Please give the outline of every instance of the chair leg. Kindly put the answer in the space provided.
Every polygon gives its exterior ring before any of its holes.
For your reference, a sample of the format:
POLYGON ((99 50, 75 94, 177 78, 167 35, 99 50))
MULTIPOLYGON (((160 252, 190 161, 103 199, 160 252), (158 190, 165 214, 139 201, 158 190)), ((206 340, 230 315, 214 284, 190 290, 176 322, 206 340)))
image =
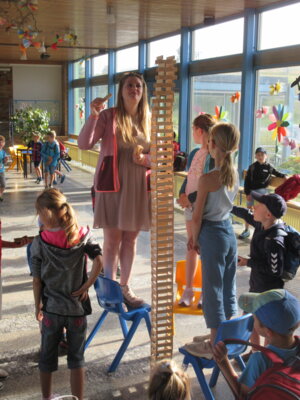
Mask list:
POLYGON ((128 333, 128 329, 126 321, 120 314, 119 317, 119 318, 123 334, 123 335, 125 339, 128 333))
POLYGON ((99 319, 95 325, 93 329, 89 335, 85 343, 84 350, 86 350, 92 340, 102 325, 108 313, 108 312, 106 309, 101 315, 99 319))
POLYGON ((246 367, 245 363, 242 357, 240 356, 242 355, 237 355, 239 356, 235 357, 235 359, 239 366, 242 372, 246 367))
POLYGON ((108 370, 108 372, 114 372, 118 366, 120 361, 122 358, 138 326, 140 322, 141 318, 140 316, 137 316, 132 323, 127 335, 117 353, 111 365, 108 370))
POLYGON ((149 314, 150 313, 146 312, 145 316, 144 316, 147 328, 149 335, 150 339, 151 337, 151 323, 150 319, 149 314))
POLYGON ((215 400, 215 399, 207 383, 204 375, 203 372, 200 360, 195 357, 189 357, 189 361, 192 365, 194 369, 199 383, 203 392, 204 396, 206 400, 215 400))
POLYGON ((216 365, 213 369, 213 370, 209 383, 209 387, 211 387, 211 388, 215 386, 217 382, 220 372, 220 370, 218 366, 216 365))

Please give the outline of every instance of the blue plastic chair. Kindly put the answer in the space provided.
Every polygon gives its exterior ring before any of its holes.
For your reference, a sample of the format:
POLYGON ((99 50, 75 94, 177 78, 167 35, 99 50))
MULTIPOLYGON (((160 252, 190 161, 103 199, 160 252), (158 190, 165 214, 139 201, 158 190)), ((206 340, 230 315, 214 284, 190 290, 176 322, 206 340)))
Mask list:
MULTIPOLYGON (((183 364, 187 368, 190 363, 193 367, 206 400, 214 400, 214 397, 210 389, 216 385, 220 370, 218 366, 214 360, 195 356, 189 353, 188 351, 181 347, 178 351, 184 355, 183 364), (202 370, 205 368, 213 368, 213 371, 208 385, 202 370)), ((235 318, 221 323, 217 331, 215 342, 216 343, 225 339, 240 339, 248 341, 251 335, 253 328, 253 319, 252 314, 247 314, 240 317, 235 318)), ((227 345, 229 359, 235 358, 242 371, 245 367, 245 363, 240 355, 246 350, 246 346, 238 344, 227 345)))
POLYGON ((85 345, 85 351, 96 334, 101 327, 105 319, 109 312, 118 314, 124 338, 123 342, 118 351, 108 371, 109 372, 114 372, 118 366, 138 326, 142 319, 145 319, 146 324, 150 337, 151 331, 151 324, 149 314, 151 307, 147 304, 143 304, 141 307, 124 311, 122 303, 124 303, 123 295, 119 283, 110 279, 100 276, 95 281, 94 285, 99 305, 104 309, 104 310, 87 339, 85 345), (126 320, 132 322, 130 329, 128 329, 126 320))

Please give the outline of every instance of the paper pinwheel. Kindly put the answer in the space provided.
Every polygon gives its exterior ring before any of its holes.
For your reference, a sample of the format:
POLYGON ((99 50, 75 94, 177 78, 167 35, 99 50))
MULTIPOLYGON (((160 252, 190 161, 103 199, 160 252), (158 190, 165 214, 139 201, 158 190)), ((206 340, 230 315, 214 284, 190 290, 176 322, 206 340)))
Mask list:
POLYGON ((261 118, 267 114, 269 110, 269 107, 265 106, 262 106, 261 108, 256 111, 256 118, 261 118))
POLYGON ((273 113, 269 117, 272 122, 268 127, 268 130, 273 132, 272 138, 274 139, 278 138, 278 141, 281 142, 281 137, 283 136, 287 136, 287 132, 285 128, 289 126, 290 124, 287 120, 289 116, 288 112, 284 113, 284 106, 280 104, 279 104, 277 108, 274 106, 272 107, 273 113))
POLYGON ((282 87, 282 86, 280 82, 278 80, 278 82, 269 86, 270 90, 270 95, 277 95, 280 91, 281 93, 282 87))
POLYGON ((231 101, 232 103, 236 103, 240 100, 241 94, 240 92, 236 92, 235 94, 231 96, 231 101))
POLYGON ((285 146, 290 146, 291 150, 294 150, 297 146, 296 141, 293 139, 289 139, 288 137, 284 137, 282 143, 285 146))
POLYGON ((215 115, 213 116, 216 121, 226 121, 226 117, 228 113, 227 111, 223 110, 223 106, 215 106, 215 115))

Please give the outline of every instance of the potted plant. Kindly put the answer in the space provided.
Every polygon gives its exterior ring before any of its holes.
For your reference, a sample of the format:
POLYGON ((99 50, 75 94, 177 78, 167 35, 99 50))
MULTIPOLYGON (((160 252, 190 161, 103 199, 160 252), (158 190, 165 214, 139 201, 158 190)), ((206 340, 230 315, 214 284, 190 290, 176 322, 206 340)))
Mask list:
POLYGON ((39 132, 42 140, 49 130, 50 112, 37 108, 27 107, 27 108, 16 110, 10 119, 13 125, 13 129, 14 135, 20 138, 24 145, 27 145, 32 138, 32 134, 35 132, 39 132))

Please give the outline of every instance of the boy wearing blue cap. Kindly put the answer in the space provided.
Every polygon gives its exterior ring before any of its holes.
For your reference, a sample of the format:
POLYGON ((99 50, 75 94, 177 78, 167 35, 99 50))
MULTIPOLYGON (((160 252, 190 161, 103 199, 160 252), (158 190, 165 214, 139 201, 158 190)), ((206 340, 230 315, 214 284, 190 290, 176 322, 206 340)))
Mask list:
MULTIPOLYGON (((278 356, 284 360, 294 357, 298 354, 300 345, 299 338, 294 337, 294 333, 300 324, 300 301, 285 289, 278 289, 264 292, 259 294, 255 293, 248 293, 241 295, 238 302, 240 307, 247 313, 253 313, 254 321, 254 326, 258 333, 266 338, 269 343, 268 348, 275 352, 278 356)), ((265 370, 272 366, 269 360, 260 352, 256 352, 251 355, 245 369, 239 378, 227 356, 227 350, 224 342, 218 342, 213 349, 214 357, 231 388, 237 393, 245 396, 250 390, 250 389, 265 370)))
MULTIPOLYGON (((286 178, 286 176, 275 169, 271 164, 267 162, 267 154, 266 150, 262 147, 258 147, 255 152, 255 157, 256 161, 249 166, 244 183, 244 192, 246 196, 247 200, 247 206, 250 210, 253 206, 254 202, 251 192, 254 191, 258 192, 261 194, 267 194, 267 187, 270 183, 272 176, 274 176, 282 178, 286 178)), ((250 237, 249 224, 245 220, 245 228, 243 232, 239 235, 239 239, 244 239, 250 237)))

